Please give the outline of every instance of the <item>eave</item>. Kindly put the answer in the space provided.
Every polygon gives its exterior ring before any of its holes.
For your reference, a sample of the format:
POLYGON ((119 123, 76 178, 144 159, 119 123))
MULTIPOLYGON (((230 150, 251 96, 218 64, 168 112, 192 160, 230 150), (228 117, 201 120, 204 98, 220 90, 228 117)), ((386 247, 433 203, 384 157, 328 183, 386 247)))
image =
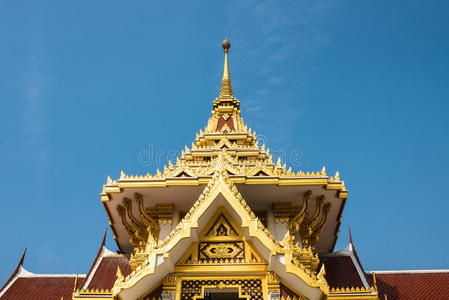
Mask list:
MULTIPOLYGON (((249 187, 253 186, 278 187, 297 187, 305 190, 309 188, 314 189, 331 192, 335 191, 332 197, 336 199, 340 199, 341 204, 337 206, 338 211, 334 222, 335 229, 330 247, 324 251, 333 251, 338 237, 339 229, 342 219, 342 213, 348 194, 343 181, 337 181, 325 176, 252 176, 230 175, 231 181, 235 184, 249 187)), ((170 188, 170 190, 185 187, 195 187, 200 188, 211 180, 212 176, 184 177, 173 177, 146 179, 136 176, 133 178, 119 179, 103 186, 103 192, 100 194, 101 200, 105 208, 114 237, 120 251, 127 253, 130 250, 125 250, 122 246, 123 241, 119 241, 119 231, 117 226, 122 226, 119 220, 115 222, 108 203, 110 203, 114 197, 116 198, 130 190, 137 191, 142 194, 146 190, 161 189, 170 188)), ((182 194, 183 189, 179 190, 182 194)))

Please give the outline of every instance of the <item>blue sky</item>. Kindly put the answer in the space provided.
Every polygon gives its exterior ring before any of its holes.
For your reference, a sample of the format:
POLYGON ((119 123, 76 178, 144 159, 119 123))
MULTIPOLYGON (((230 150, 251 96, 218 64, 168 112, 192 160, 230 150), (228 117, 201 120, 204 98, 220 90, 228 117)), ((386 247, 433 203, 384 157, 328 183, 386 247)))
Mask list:
MULTIPOLYGON (((276 153, 285 153, 294 170, 315 171, 325 165, 331 175, 338 169, 350 192, 336 249, 345 247, 348 241, 347 228, 350 224, 359 255, 366 270, 449 268, 449 239, 447 234, 449 147, 449 3, 445 1, 379 1, 281 1, 196 1, 176 2, 136 1, 127 4, 117 1, 0 1, 0 8, 0 115, 0 184, 2 195, 0 282, 4 282, 13 270, 24 248, 29 247, 25 267, 35 273, 86 273, 96 253, 108 221, 98 195, 108 175, 117 178, 122 168, 129 173, 153 172, 164 163, 139 159, 139 154, 152 149, 163 157, 190 144, 199 128, 204 128, 210 113, 212 100, 218 93, 223 61, 221 42, 226 34, 231 42, 230 63, 233 90, 241 102, 243 118, 276 153)), ((112 249, 116 248, 109 232, 107 246, 112 249)))

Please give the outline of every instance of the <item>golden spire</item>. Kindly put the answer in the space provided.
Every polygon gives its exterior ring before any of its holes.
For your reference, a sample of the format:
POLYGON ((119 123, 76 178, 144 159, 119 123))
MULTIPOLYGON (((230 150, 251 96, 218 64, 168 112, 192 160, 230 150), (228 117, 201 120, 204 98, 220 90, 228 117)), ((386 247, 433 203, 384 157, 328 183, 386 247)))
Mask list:
POLYGON ((230 47, 230 42, 229 42, 226 37, 222 44, 222 46, 224 50, 225 55, 224 68, 223 74, 222 83, 219 95, 219 98, 232 98, 234 97, 231 85, 230 77, 229 72, 228 56, 228 52, 230 47))

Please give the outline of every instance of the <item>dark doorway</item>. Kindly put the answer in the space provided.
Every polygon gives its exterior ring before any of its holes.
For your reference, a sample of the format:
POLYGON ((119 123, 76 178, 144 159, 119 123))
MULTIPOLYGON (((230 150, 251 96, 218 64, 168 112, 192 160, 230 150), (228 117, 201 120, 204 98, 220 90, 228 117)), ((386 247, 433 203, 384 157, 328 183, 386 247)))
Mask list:
POLYGON ((238 293, 227 293, 223 292, 225 293, 205 293, 205 295, 204 300, 238 300, 240 299, 238 295, 238 293))

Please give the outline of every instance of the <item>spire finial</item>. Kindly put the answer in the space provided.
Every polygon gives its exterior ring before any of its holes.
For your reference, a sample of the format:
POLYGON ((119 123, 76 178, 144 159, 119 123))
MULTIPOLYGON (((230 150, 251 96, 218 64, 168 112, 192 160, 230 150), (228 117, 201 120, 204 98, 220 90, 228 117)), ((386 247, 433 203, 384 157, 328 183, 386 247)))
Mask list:
POLYGON ((222 83, 219 95, 219 98, 233 98, 233 93, 231 85, 229 70, 228 58, 228 54, 230 47, 230 43, 225 36, 225 39, 222 44, 223 50, 224 48, 225 57, 223 75, 222 79, 222 83))

